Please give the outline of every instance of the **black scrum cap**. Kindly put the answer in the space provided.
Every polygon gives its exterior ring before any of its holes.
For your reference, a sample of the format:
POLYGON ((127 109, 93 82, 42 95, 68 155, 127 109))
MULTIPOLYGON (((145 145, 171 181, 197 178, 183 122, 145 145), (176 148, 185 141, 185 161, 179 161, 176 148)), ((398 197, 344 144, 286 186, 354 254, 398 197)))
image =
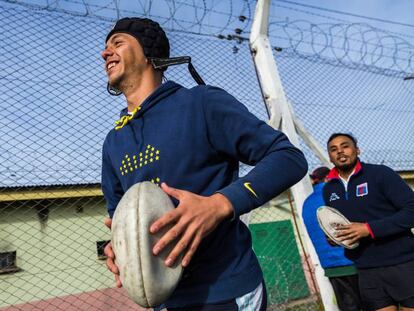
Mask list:
MULTIPOLYGON (((126 33, 135 37, 143 49, 145 57, 150 61, 155 70, 165 71, 169 65, 178 65, 187 63, 189 71, 195 81, 199 84, 205 85, 203 80, 197 72, 191 62, 191 57, 186 56, 170 58, 170 48, 169 41, 164 31, 158 23, 148 18, 129 17, 118 20, 107 36, 105 42, 107 42, 114 33, 126 33)), ((108 84, 107 87, 108 92, 112 95, 119 95, 123 93, 108 84)))
POLYGON ((144 55, 148 58, 169 58, 170 54, 170 48, 169 41, 164 31, 158 23, 146 18, 140 18, 136 17, 128 18, 129 17, 118 20, 113 28, 107 36, 105 42, 107 42, 112 35, 116 33, 126 33, 131 35, 137 39, 144 51, 144 55))

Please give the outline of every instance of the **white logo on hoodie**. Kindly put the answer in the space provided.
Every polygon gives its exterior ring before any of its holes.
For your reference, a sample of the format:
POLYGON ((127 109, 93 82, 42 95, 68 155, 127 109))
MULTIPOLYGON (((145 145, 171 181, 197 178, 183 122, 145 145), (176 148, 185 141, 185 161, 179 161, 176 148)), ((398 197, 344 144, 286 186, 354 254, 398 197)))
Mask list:
POLYGON ((340 198, 335 192, 333 193, 332 193, 329 200, 330 202, 340 199, 340 198))

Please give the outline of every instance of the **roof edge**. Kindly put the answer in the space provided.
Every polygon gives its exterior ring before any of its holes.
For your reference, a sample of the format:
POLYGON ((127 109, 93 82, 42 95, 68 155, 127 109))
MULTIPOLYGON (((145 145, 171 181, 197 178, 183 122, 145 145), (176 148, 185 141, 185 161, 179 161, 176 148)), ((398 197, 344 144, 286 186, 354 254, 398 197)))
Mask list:
POLYGON ((86 197, 103 196, 100 184, 92 184, 94 185, 70 186, 63 186, 41 187, 8 188, 0 188, 0 202, 15 201, 37 200, 42 199, 50 199, 73 198, 86 197))

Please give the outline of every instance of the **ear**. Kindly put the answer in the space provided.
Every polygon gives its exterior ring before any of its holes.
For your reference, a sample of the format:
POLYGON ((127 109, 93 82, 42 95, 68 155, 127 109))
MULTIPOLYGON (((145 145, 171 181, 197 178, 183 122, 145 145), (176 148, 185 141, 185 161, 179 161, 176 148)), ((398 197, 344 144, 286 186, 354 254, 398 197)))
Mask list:
POLYGON ((359 157, 360 153, 360 150, 357 146, 357 154, 359 157))

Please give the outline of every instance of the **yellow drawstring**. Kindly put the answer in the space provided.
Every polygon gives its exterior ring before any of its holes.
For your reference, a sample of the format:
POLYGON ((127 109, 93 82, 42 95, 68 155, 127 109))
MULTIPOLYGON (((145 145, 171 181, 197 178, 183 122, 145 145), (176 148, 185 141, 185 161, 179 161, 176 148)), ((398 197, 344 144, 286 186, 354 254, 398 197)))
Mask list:
POLYGON ((115 130, 118 130, 125 126, 125 125, 129 123, 129 121, 133 119, 135 115, 141 108, 141 105, 133 110, 131 114, 126 115, 122 116, 120 120, 116 121, 115 122, 115 130))

